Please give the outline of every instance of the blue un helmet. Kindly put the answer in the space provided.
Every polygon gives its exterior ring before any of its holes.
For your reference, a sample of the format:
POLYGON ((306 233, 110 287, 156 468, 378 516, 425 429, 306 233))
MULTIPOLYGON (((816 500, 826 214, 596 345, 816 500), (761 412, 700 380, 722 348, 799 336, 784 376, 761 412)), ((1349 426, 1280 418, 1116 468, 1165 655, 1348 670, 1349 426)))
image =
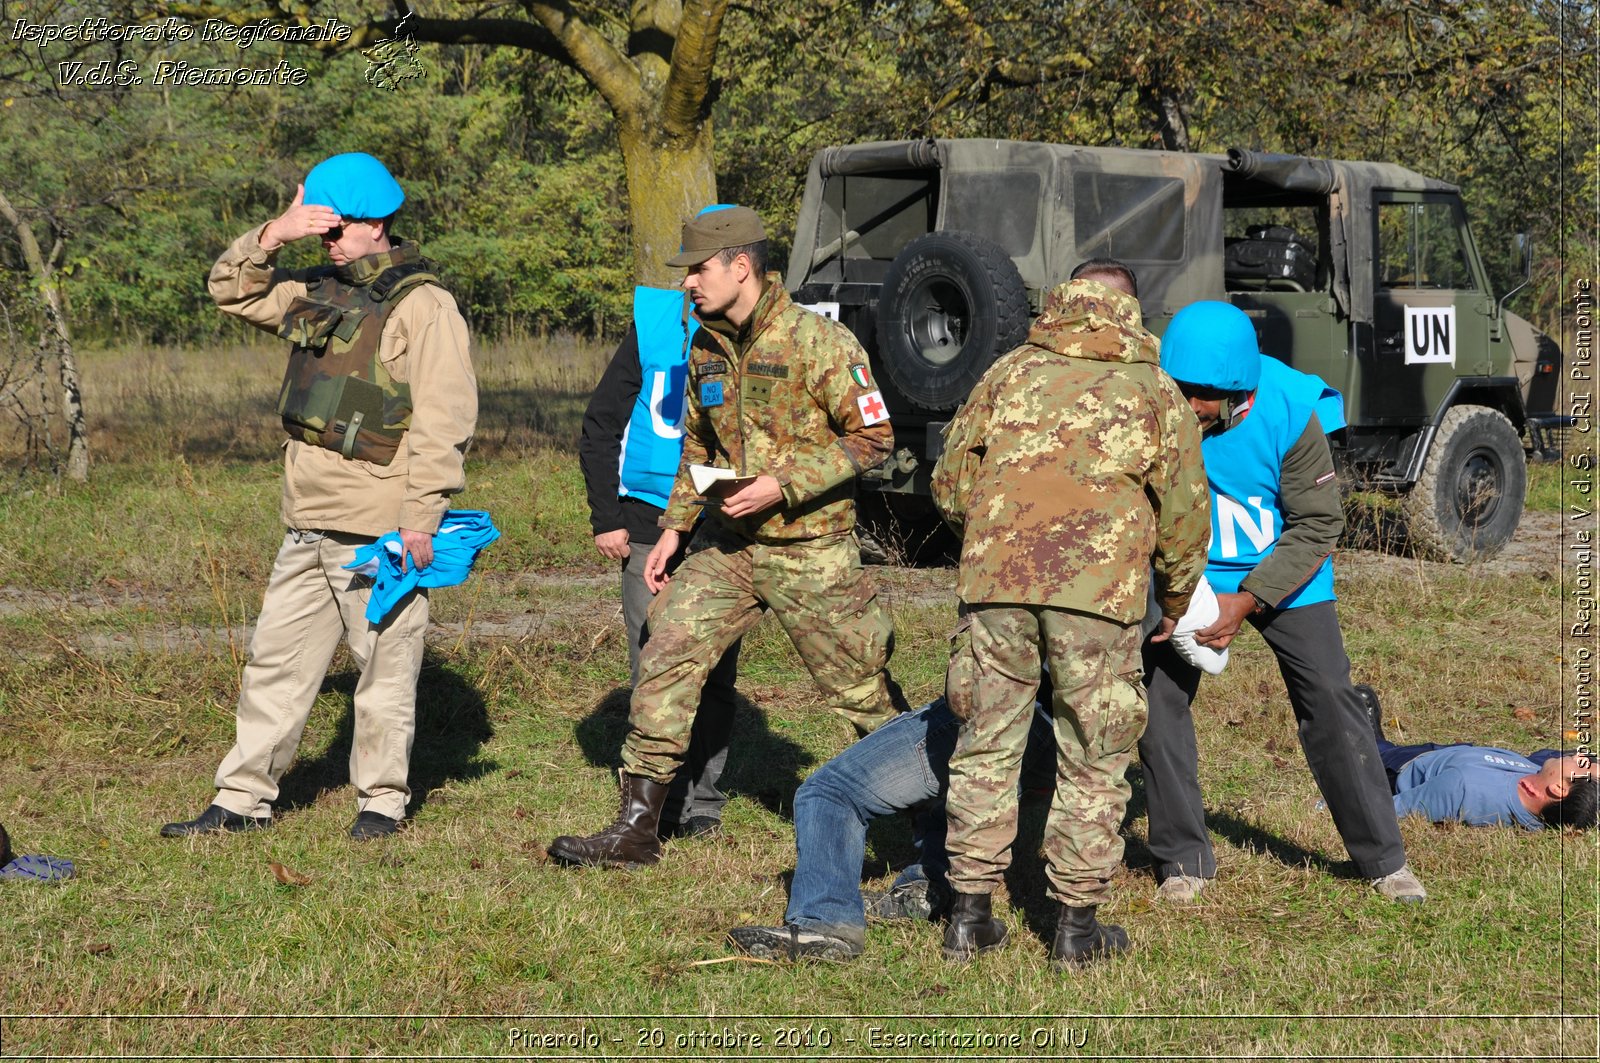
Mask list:
POLYGON ((1250 393, 1257 388, 1260 376, 1260 353, 1254 326, 1245 312, 1224 301, 1199 301, 1186 306, 1174 316, 1160 342, 1160 366, 1178 383, 1229 393, 1250 393))
POLYGON ((406 198, 402 188, 381 162, 369 154, 356 152, 332 156, 318 164, 307 174, 304 183, 304 204, 330 207, 346 219, 381 219, 393 214, 406 198))

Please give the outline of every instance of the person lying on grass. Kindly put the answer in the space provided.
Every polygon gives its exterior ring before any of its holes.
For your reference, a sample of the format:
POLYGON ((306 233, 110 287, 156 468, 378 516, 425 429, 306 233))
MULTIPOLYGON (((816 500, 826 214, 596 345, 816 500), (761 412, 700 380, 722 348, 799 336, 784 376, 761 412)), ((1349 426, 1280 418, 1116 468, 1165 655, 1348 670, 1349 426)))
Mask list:
POLYGON ((1460 743, 1452 744, 1423 743, 1398 745, 1388 741, 1383 733, 1380 700, 1371 686, 1359 684, 1356 688, 1365 702, 1382 761, 1388 774, 1397 818, 1418 814, 1436 823, 1459 822, 1471 826, 1519 826, 1532 832, 1548 827, 1586 829, 1596 827, 1600 766, 1587 754, 1565 754, 1552 748, 1524 755, 1504 749, 1460 743))

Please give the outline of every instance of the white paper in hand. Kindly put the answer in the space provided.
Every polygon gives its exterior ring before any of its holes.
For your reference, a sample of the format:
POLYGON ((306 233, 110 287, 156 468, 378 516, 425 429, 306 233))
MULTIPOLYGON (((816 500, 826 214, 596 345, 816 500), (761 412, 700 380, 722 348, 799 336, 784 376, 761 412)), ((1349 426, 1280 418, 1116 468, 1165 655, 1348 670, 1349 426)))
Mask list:
POLYGON ((1172 646, 1184 660, 1212 675, 1220 674, 1228 662, 1228 649, 1216 650, 1198 644, 1193 637, 1194 632, 1209 627, 1219 619, 1220 614, 1218 600, 1208 581, 1202 576, 1192 597, 1188 611, 1178 622, 1171 637, 1172 646))
POLYGON ((755 480, 756 476, 741 476, 731 469, 691 463, 690 470, 692 483, 696 492, 703 496, 720 498, 736 492, 755 480))

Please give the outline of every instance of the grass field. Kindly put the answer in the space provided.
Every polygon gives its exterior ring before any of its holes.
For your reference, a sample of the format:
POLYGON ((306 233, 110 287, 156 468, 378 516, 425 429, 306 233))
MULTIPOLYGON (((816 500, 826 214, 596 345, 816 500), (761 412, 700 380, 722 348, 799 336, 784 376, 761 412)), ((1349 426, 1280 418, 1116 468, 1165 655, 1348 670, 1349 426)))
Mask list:
MULTIPOLYGON (((803 776, 847 743, 776 624, 764 623, 745 643, 725 838, 672 844, 659 867, 631 873, 558 869, 542 853, 553 835, 597 829, 612 816, 628 674, 613 569, 593 553, 571 440, 606 351, 553 343, 502 346, 480 356, 485 417, 461 505, 491 509, 504 533, 466 587, 436 593, 413 772, 411 829, 388 841, 358 847, 344 835, 355 810, 346 775, 354 671, 341 651, 306 733, 271 832, 176 843, 156 836, 160 823, 200 812, 231 736, 239 665, 277 540, 275 437, 269 411, 280 363, 272 350, 90 354, 83 364, 97 463, 89 486, 65 489, 22 475, 0 499, 0 640, 0 815, 22 850, 75 858, 81 876, 55 889, 0 882, 0 1050, 6 1055, 933 1059, 1054 1058, 1594 1058, 1600 1046, 1596 836, 1401 825, 1410 856, 1432 897, 1416 910, 1383 903, 1353 873, 1300 755, 1282 684, 1259 637, 1243 636, 1224 680, 1207 680, 1196 703, 1203 783, 1221 874, 1196 907, 1155 907, 1138 774, 1112 916, 1132 934, 1134 954, 1073 976, 1052 972, 1044 957, 1050 925, 1037 846, 1044 808, 1030 802, 1001 909, 1015 944, 964 969, 941 962, 937 927, 874 924, 865 956, 852 964, 791 967, 732 960, 722 936, 734 924, 781 922, 794 849, 789 804, 803 776), (307 885, 281 885, 271 863, 311 878, 307 885)), ((1414 741, 1468 739, 1526 750, 1559 743, 1573 708, 1563 631, 1582 585, 1552 540, 1534 565, 1442 566, 1361 552, 1341 560, 1341 613, 1356 673, 1382 691, 1392 730, 1414 741)), ((898 630, 895 673, 915 702, 941 690, 954 572, 878 569, 898 630)), ((877 885, 911 856, 903 822, 874 828, 865 876, 877 885)), ((1529 497, 1543 511, 1562 508, 1560 469, 1535 467, 1529 497)))

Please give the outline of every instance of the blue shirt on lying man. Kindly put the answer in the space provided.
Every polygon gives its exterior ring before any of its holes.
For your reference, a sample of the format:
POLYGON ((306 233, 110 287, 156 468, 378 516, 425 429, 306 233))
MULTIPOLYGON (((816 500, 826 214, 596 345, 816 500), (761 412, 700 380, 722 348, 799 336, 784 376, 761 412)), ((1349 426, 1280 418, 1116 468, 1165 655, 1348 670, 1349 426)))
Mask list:
POLYGON ((1518 826, 1534 832, 1549 826, 1593 826, 1595 819, 1594 762, 1546 749, 1525 756, 1509 750, 1464 744, 1440 745, 1430 743, 1402 746, 1379 740, 1379 752, 1390 775, 1397 818, 1419 814, 1436 823, 1457 821, 1470 826, 1518 826))

